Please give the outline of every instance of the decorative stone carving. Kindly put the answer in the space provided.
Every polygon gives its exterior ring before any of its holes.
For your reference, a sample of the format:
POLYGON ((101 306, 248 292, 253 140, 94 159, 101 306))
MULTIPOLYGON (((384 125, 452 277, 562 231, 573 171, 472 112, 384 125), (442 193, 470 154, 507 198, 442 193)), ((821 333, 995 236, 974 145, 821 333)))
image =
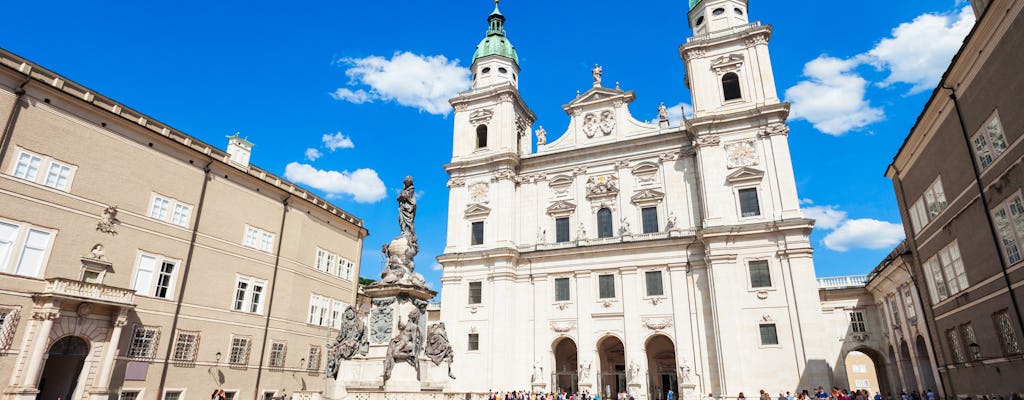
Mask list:
POLYGON ((655 205, 661 202, 664 197, 664 193, 653 189, 645 189, 637 192, 631 197, 631 202, 638 205, 655 205))
POLYGON ((493 110, 489 109, 481 109, 470 113, 469 120, 472 125, 477 125, 484 124, 490 121, 494 114, 493 110))
POLYGON ((701 58, 705 56, 706 52, 706 48, 693 48, 683 54, 685 59, 690 60, 697 58, 701 58))
MULTIPOLYGON (((615 125, 615 116, 611 111, 607 110, 601 113, 600 118, 600 127, 601 131, 604 135, 608 135, 612 133, 614 129, 615 125)), ((621 105, 616 105, 617 109, 621 105)))
POLYGON ((374 299, 370 315, 370 337, 373 343, 384 343, 392 336, 393 316, 393 310, 390 306, 395 300, 395 298, 387 298, 385 299, 374 299))
POLYGON ((550 328, 557 333, 566 333, 574 329, 575 329, 576 325, 575 321, 552 321, 550 324, 550 328))
POLYGON ((592 69, 593 83, 593 87, 601 87, 602 82, 603 68, 599 65, 595 64, 594 68, 592 69))
POLYGON ((589 138, 594 138, 599 130, 599 128, 596 114, 591 113, 584 116, 583 128, 584 134, 589 138))
POLYGON ((664 102, 661 102, 658 108, 658 110, 659 122, 663 122, 667 124, 669 120, 668 115, 667 107, 666 107, 664 102))
POLYGON ((546 230, 543 226, 538 226, 537 237, 537 243, 545 243, 546 237, 546 230))
POLYGON ((572 170, 573 175, 577 176, 581 175, 585 175, 587 172, 587 168, 585 167, 577 167, 572 170))
POLYGON ((743 141, 727 144, 725 148, 727 155, 727 168, 736 168, 752 166, 760 164, 755 145, 753 141, 743 141))
POLYGON ((568 215, 575 211, 576 205, 570 202, 566 201, 556 201, 549 206, 546 211, 550 215, 568 215))
POLYGON ((448 188, 452 188, 465 186, 465 180, 462 178, 451 178, 448 182, 447 184, 448 188))
POLYGON ((536 132, 535 133, 535 134, 537 138, 537 144, 540 145, 544 145, 547 143, 546 138, 546 130, 544 130, 543 126, 540 126, 536 132))
POLYGON ((627 375, 628 383, 633 384, 640 384, 642 378, 640 365, 634 360, 630 362, 629 368, 627 371, 627 375))
POLYGON ((508 102, 512 102, 513 100, 513 95, 509 93, 504 93, 499 96, 499 102, 504 102, 502 103, 508 102))
POLYGON ((643 323, 646 328, 657 331, 662 330, 668 328, 672 326, 672 320, 669 318, 644 318, 643 323))
POLYGON ((440 322, 430 326, 428 330, 424 352, 435 365, 439 365, 443 362, 448 362, 448 376, 452 379, 456 379, 452 372, 451 365, 454 359, 454 353, 446 332, 444 322, 440 322))
POLYGON ((580 222, 577 229, 576 236, 576 240, 579 241, 586 240, 586 230, 585 226, 583 222, 580 222))
POLYGON ((556 304, 556 307, 560 310, 564 311, 567 307, 568 309, 569 303, 567 302, 560 302, 556 304))
POLYGON ((619 230, 618 232, 620 236, 630 236, 631 234, 631 227, 629 222, 627 218, 623 217, 620 221, 620 225, 619 230))
POLYGON ((468 187, 469 195, 470 193, 470 201, 474 203, 488 203, 488 197, 489 187, 487 183, 483 182, 479 182, 473 184, 468 187))
POLYGON ((504 168, 497 171, 491 179, 492 182, 497 182, 501 180, 509 180, 516 181, 516 176, 515 172, 511 169, 507 168, 504 168))
POLYGON ((758 135, 761 137, 768 137, 776 135, 780 135, 787 136, 790 130, 787 124, 777 123, 766 126, 768 127, 758 135))
POLYGON ((455 103, 453 106, 456 112, 463 112, 467 110, 468 110, 469 105, 465 102, 461 102, 459 103, 455 103))
POLYGON ((390 341, 384 361, 384 366, 383 379, 386 383, 390 378, 395 362, 405 362, 410 364, 416 371, 418 377, 420 372, 418 359, 417 355, 422 347, 423 341, 422 333, 419 326, 420 312, 419 308, 413 308, 409 314, 406 322, 399 320, 398 325, 399 331, 397 335, 390 341))
POLYGON ((349 360, 358 355, 366 355, 369 349, 369 341, 366 335, 366 325, 362 318, 358 316, 353 306, 348 306, 343 313, 342 325, 340 331, 333 344, 329 345, 328 349, 331 350, 332 357, 327 361, 326 374, 330 377, 336 379, 340 366, 341 360, 349 360))
POLYGON ((744 56, 737 54, 732 54, 717 58, 711 61, 711 66, 714 71, 718 73, 722 73, 726 71, 736 70, 740 68, 744 60, 744 56))
POLYGON ((515 123, 517 134, 520 138, 526 135, 526 131, 530 124, 528 124, 526 120, 522 116, 517 115, 515 119, 515 123))
POLYGON ((580 362, 578 370, 578 377, 581 382, 589 380, 592 366, 592 362, 589 360, 585 360, 580 362))
POLYGON ((688 361, 689 360, 683 359, 680 364, 679 369, 679 381, 685 384, 692 383, 694 379, 693 373, 688 361))
POLYGON ((91 248, 89 256, 87 257, 96 260, 104 260, 105 256, 102 244, 98 243, 91 248))
POLYGON ((712 135, 714 136, 704 136, 698 137, 695 141, 695 146, 697 147, 714 146, 718 146, 720 143, 720 137, 712 135))
POLYGON ((679 152, 668 152, 659 155, 659 159, 663 162, 667 162, 674 161, 678 159, 681 153, 679 152))
POLYGON ((605 300, 601 302, 601 305, 605 308, 609 308, 613 306, 614 304, 614 302, 610 300, 605 300))
POLYGON ((121 223, 117 218, 118 210, 117 205, 110 205, 102 211, 100 220, 97 222, 96 230, 105 233, 116 235, 117 233, 115 226, 121 223))
POLYGON ((534 362, 533 366, 532 377, 531 382, 536 384, 537 383, 543 383, 547 377, 544 376, 542 363, 539 360, 534 362))
POLYGON ((614 195, 618 193, 618 177, 613 174, 608 175, 594 176, 588 178, 586 185, 587 192, 589 197, 610 195, 614 195))
POLYGON ((757 45, 763 45, 768 43, 768 37, 766 33, 761 33, 750 37, 745 40, 746 46, 749 47, 757 45))
POLYGON ((677 218, 674 212, 670 212, 665 228, 666 232, 676 231, 680 229, 677 222, 677 218))
POLYGON ((56 320, 60 318, 60 310, 33 310, 32 315, 32 319, 41 321, 48 320, 56 320))
POLYGON ((424 288, 425 281, 421 274, 415 272, 414 258, 418 252, 418 241, 415 231, 415 219, 417 208, 414 184, 412 177, 408 175, 404 180, 404 187, 397 198, 399 212, 398 221, 401 232, 400 236, 393 239, 390 243, 383 246, 382 250, 387 261, 387 265, 381 274, 381 281, 375 284, 408 284, 424 288))

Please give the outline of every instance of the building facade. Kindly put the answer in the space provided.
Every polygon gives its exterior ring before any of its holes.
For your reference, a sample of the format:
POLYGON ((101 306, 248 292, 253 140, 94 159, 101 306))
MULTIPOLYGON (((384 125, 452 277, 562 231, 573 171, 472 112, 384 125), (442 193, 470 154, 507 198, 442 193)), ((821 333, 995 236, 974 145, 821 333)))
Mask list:
POLYGON ((816 333, 823 321, 816 287, 809 235, 814 224, 800 210, 789 151, 786 120, 790 108, 777 97, 768 49, 772 27, 748 20, 746 0, 705 0, 692 5, 687 18, 695 35, 679 48, 693 102, 694 116, 672 127, 663 108, 657 125, 634 120, 628 108, 636 93, 603 84, 601 67, 594 66, 592 87, 562 107, 572 119, 563 134, 549 141, 543 126, 533 131, 536 117, 518 91, 520 64, 504 29, 505 17, 496 9, 488 18, 488 32, 473 56, 473 87, 450 101, 454 108, 453 155, 447 169, 450 189, 447 247, 438 260, 443 266, 441 306, 456 355, 456 392, 485 392, 489 390, 574 390, 605 393, 627 392, 644 399, 665 398, 669 389, 688 398, 755 393, 767 384, 777 391, 831 385, 827 345, 816 333))
POLYGON ((225 388, 230 399, 259 399, 285 391, 300 397, 317 397, 323 385, 322 365, 331 328, 345 305, 355 303, 362 241, 369 234, 360 220, 300 188, 248 163, 253 144, 236 135, 230 138, 226 153, 9 52, 0 51, 0 226, 0 368, 4 399, 131 400, 207 398, 214 388, 225 388))
POLYGON ((1024 299, 1024 263, 1021 244, 1024 239, 1024 167, 1020 166, 1024 151, 1024 116, 1019 112, 1024 102, 1019 94, 1024 87, 1019 71, 1022 60, 1020 47, 1024 42, 1024 2, 1004 0, 974 2, 979 18, 885 174, 893 181, 910 249, 914 255, 912 275, 918 278, 925 305, 922 316, 929 328, 946 393, 959 396, 1003 395, 1024 390, 1024 382, 1015 378, 1024 367, 1024 320, 1021 307, 1024 299))

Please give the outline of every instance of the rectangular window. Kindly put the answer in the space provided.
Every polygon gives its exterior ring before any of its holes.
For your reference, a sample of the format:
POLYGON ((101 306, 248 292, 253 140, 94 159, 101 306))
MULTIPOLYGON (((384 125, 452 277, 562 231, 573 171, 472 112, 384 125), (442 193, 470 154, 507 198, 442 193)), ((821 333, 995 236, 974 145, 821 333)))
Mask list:
POLYGON ((315 268, 320 271, 328 273, 331 273, 331 266, 334 265, 336 255, 332 253, 322 249, 317 248, 315 268))
POLYGON ((741 217, 753 217, 761 215, 757 190, 756 188, 750 188, 746 189, 741 189, 738 191, 740 203, 741 213, 741 217))
POLYGON ((175 267, 176 267, 175 263, 168 261, 163 261, 160 272, 157 277, 155 297, 164 298, 169 298, 173 281, 175 267))
POLYGON ((972 137, 973 150, 978 164, 982 170, 987 169, 1008 147, 1001 122, 997 114, 994 114, 972 137))
POLYGON ((855 389, 870 389, 870 380, 866 379, 856 379, 855 382, 855 389))
POLYGON ((950 348, 951 353, 955 363, 962 363, 966 361, 966 358, 964 353, 963 344, 959 333, 957 329, 948 329, 947 332, 947 336, 950 348))
POLYGON ((157 341, 159 334, 159 330, 154 327, 146 327, 136 324, 134 327, 132 339, 130 343, 127 356, 130 358, 137 358, 146 359, 153 358, 156 349, 157 341))
POLYGON ((643 233, 655 233, 659 232, 657 207, 646 207, 641 209, 642 223, 643 233))
POLYGON ((570 301, 570 286, 569 278, 554 278, 555 290, 555 301, 570 301))
POLYGON ((863 312, 858 311, 850 312, 851 327, 851 331, 855 333, 866 333, 866 326, 864 318, 863 312))
POLYGON ((310 311, 308 321, 311 324, 321 326, 329 326, 331 322, 329 317, 330 313, 330 308, 332 300, 326 297, 313 294, 310 298, 310 311))
POLYGON ((570 223, 568 217, 561 217, 555 219, 556 234, 556 243, 570 242, 570 223))
POLYGON ((42 158, 38 156, 25 152, 20 152, 13 174, 16 177, 34 182, 38 179, 38 173, 42 162, 42 158))
POLYGON ((163 400, 182 400, 182 396, 183 392, 182 391, 178 391, 176 390, 172 391, 168 390, 170 391, 165 391, 163 398, 163 400))
POLYGON ((761 324, 759 325, 761 341, 761 345, 778 345, 779 343, 776 326, 775 324, 761 324))
POLYGON ((482 304, 482 282, 469 282, 468 304, 482 304))
POLYGON ((266 285, 265 281, 255 279, 248 277, 238 277, 236 281, 236 288, 233 305, 233 310, 252 313, 262 313, 263 294, 266 285))
POLYGON ((1008 264, 1016 264, 1022 260, 1020 245, 1024 239, 1024 194, 1018 192, 1000 205, 993 212, 993 217, 1002 246, 1003 255, 1008 264))
POLYGON ((484 224, 481 220, 480 222, 472 222, 472 232, 471 245, 482 245, 484 242, 484 224))
POLYGON ((140 392, 136 390, 122 390, 119 397, 119 400, 138 400, 140 392))
POLYGON ((72 168, 69 166, 53 161, 50 165, 44 184, 45 185, 58 190, 67 191, 68 186, 70 179, 72 168))
POLYGON ((171 223, 176 225, 183 226, 187 226, 190 218, 191 206, 186 205, 182 204, 175 204, 174 209, 171 220, 171 223))
POLYGON ((1008 311, 1004 309, 992 315, 992 317, 1001 342, 1004 354, 1009 355, 1019 354, 1023 351, 1019 341, 1010 315, 1008 311))
POLYGON ((250 338, 243 336, 232 336, 230 350, 228 359, 228 363, 232 365, 246 365, 249 360, 250 338))
MULTIPOLYGON (((971 344, 978 344, 974 332, 973 327, 970 322, 966 324, 960 325, 961 336, 965 346, 969 348, 971 344)), ((980 352, 975 353, 971 350, 968 354, 971 360, 978 360, 982 358, 980 352)))
POLYGON ((9 349, 13 341, 16 330, 20 317, 20 309, 16 308, 4 308, 0 310, 0 350, 9 349))
POLYGON ((352 281, 354 277, 354 262, 339 256, 338 259, 337 272, 336 276, 349 281, 352 281))
POLYGON ((275 341, 271 343, 271 348, 269 362, 269 366, 273 368, 282 368, 285 366, 286 352, 286 344, 283 342, 279 342, 275 341))
POLYGON ((198 351, 198 348, 200 340, 200 331, 193 331, 179 330, 176 337, 173 354, 173 360, 179 362, 195 362, 198 351))
POLYGON ((469 335, 468 333, 468 347, 467 347, 469 351, 478 351, 479 349, 479 334, 474 333, 470 333, 469 335))
POLYGON ((317 345, 311 345, 310 347, 306 366, 308 371, 319 371, 320 367, 321 359, 321 347, 317 345))
POLYGON ((937 303, 949 297, 946 289, 946 285, 937 256, 932 257, 924 263, 925 275, 933 303, 937 303))
POLYGON ((176 262, 163 259, 157 256, 146 254, 142 254, 139 258, 137 266, 133 288, 138 294, 146 296, 152 296, 160 298, 171 298, 172 292, 176 266, 176 262), (156 269, 159 264, 159 270, 156 269))
POLYGON ((615 289, 615 283, 613 275, 599 275, 598 279, 599 281, 599 298, 604 299, 616 298, 615 289))
POLYGON ((17 225, 0 221, 0 271, 6 271, 14 246, 14 242, 16 241, 20 227, 17 225))
POLYGON ((939 177, 930 185, 923 195, 924 200, 929 214, 929 218, 935 218, 947 205, 947 203, 941 181, 941 177, 939 177))
POLYGON ((266 252, 271 252, 274 238, 274 234, 262 230, 251 226, 247 225, 243 244, 248 247, 266 252))
POLYGON ((894 323, 901 326, 900 313, 899 308, 897 304, 899 302, 895 296, 886 296, 886 302, 889 307, 894 323))
POLYGON ((149 212, 149 217, 176 225, 184 227, 188 225, 190 218, 192 207, 191 205, 178 200, 154 193, 152 196, 152 201, 149 212))
POLYGON ((902 288, 902 292, 907 318, 911 320, 916 319, 916 311, 912 294, 910 286, 905 286, 902 288))
POLYGON ((914 233, 918 233, 929 221, 929 219, 925 204, 923 199, 919 199, 913 204, 908 212, 911 220, 911 223, 914 233))
POLYGON ((772 286, 771 277, 768 260, 752 260, 754 261, 749 261, 748 266, 750 275, 751 288, 767 288, 772 286))
POLYGON ((343 302, 336 300, 331 300, 331 311, 330 326, 335 329, 341 329, 342 319, 342 312, 345 310, 346 306, 343 302))
POLYGON ((933 302, 938 302, 955 295, 966 289, 969 285, 959 250, 958 243, 954 241, 938 252, 939 253, 924 263, 929 289, 931 289, 933 302))
POLYGON ((155 195, 153 197, 153 201, 150 212, 150 217, 161 220, 165 220, 167 219, 170 206, 170 200, 161 196, 155 195))
POLYGON ((44 258, 50 242, 50 233, 43 231, 29 228, 15 273, 19 275, 39 277, 43 264, 44 258))
POLYGON ((225 400, 235 400, 237 393, 236 391, 225 391, 225 400))
POLYGON ((866 365, 862 364, 857 364, 853 365, 852 370, 855 373, 866 373, 867 371, 866 365))
POLYGON ((660 296, 664 295, 662 277, 662 271, 646 271, 645 274, 646 290, 647 296, 660 296))

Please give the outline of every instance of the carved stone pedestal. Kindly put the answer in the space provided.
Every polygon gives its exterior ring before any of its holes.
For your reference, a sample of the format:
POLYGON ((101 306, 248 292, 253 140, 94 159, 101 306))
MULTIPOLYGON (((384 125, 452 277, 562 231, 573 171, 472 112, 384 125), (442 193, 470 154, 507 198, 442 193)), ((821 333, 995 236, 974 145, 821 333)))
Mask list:
POLYGON ((698 392, 695 383, 681 383, 679 386, 681 393, 680 400, 697 400, 701 399, 701 395, 698 392))

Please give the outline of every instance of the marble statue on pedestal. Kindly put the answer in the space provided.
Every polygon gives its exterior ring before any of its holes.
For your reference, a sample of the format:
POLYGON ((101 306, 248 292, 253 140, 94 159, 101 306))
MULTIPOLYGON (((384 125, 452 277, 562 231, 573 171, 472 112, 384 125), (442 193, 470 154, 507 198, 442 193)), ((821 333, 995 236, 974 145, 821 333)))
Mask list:
POLYGON ((419 324, 420 312, 418 308, 414 308, 409 313, 407 322, 398 321, 399 332, 390 342, 384 362, 384 367, 383 378, 385 382, 390 379, 395 362, 407 362, 416 370, 418 378, 420 369, 417 356, 422 345, 423 341, 422 334, 419 328, 419 324))
POLYGON ((387 260, 387 265, 381 275, 381 281, 376 284, 407 284, 422 287, 426 284, 421 274, 414 272, 415 267, 413 259, 418 252, 418 239, 416 235, 414 225, 417 209, 414 184, 412 177, 407 176, 404 181, 404 187, 397 198, 399 215, 397 220, 402 233, 389 243, 383 246, 382 250, 387 260))
POLYGON ((358 355, 365 356, 369 349, 369 341, 367 335, 366 323, 357 314, 353 306, 348 306, 344 312, 340 331, 334 343, 330 345, 329 349, 333 351, 332 356, 327 362, 327 375, 332 378, 336 378, 340 367, 341 360, 349 360, 358 355))
POLYGON ((440 322, 429 327, 424 352, 435 365, 439 365, 443 362, 448 362, 448 376, 453 379, 455 378, 452 372, 451 365, 454 359, 454 352, 452 348, 446 332, 444 322, 440 322))

